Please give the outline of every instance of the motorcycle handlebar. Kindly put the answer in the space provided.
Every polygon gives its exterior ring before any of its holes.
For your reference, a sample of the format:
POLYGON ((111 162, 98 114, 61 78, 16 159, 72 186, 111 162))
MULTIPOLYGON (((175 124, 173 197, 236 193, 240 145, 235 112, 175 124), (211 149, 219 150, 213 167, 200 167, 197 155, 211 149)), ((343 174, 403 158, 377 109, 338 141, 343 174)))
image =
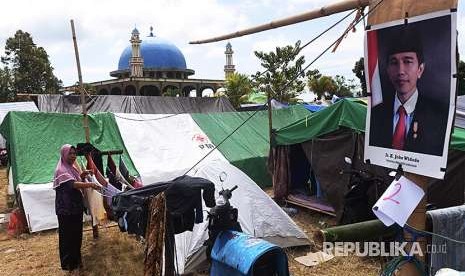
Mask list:
POLYGON ((238 186, 236 185, 229 191, 232 192, 238 188, 238 186))

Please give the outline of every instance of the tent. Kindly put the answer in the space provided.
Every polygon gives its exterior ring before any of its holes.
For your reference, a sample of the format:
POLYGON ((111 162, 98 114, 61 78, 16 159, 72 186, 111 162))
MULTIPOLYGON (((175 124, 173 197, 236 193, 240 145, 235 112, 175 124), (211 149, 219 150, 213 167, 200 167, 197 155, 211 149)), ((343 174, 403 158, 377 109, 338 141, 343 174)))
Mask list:
MULTIPOLYGON (((0 103, 0 123, 1 123, 9 111, 39 111, 37 107, 34 102, 30 101, 26 101, 28 102, 18 102, 0 103)), ((4 148, 6 147, 5 140, 1 135, 0 137, 0 148, 4 148)))
MULTIPOLYGON (((269 138, 268 115, 268 111, 257 111, 256 113, 250 111, 246 112, 211 113, 205 114, 192 114, 192 117, 199 126, 205 133, 213 144, 217 145, 253 114, 256 114, 217 148, 230 162, 251 177, 259 186, 264 187, 271 186, 271 177, 267 170, 266 162, 269 149, 269 138)), ((277 110, 273 110, 272 117, 273 128, 279 128, 300 120, 304 120, 312 114, 302 106, 290 106, 292 107, 277 110)))
MULTIPOLYGON (((52 189, 52 184, 54 172, 59 156, 59 151, 62 145, 67 143, 75 145, 85 141, 84 132, 82 126, 82 115, 74 114, 47 113, 37 112, 22 112, 14 111, 8 113, 0 127, 0 132, 7 140, 11 169, 10 180, 15 190, 19 191, 30 230, 34 232, 57 227, 57 221, 54 209, 55 193, 52 189)), ((101 150, 123 150, 123 159, 132 174, 139 175, 136 170, 122 140, 113 114, 109 113, 99 113, 89 115, 90 141, 94 146, 101 150)))
MULTIPOLYGON (((343 207, 343 198, 350 180, 349 176, 338 174, 344 167, 344 156, 352 157, 355 167, 363 167, 377 174, 387 178, 387 170, 381 167, 363 163, 363 152, 366 109, 366 105, 358 101, 344 99, 330 106, 303 119, 275 131, 273 150, 270 155, 270 162, 273 166, 273 181, 276 199, 287 199, 294 188, 305 186, 312 170, 321 187, 322 193, 339 218, 343 207)), ((428 202, 441 208, 463 204, 464 200, 465 172, 462 168, 465 164, 465 129, 456 126, 453 132, 448 161, 448 166, 444 180, 431 179, 428 194, 428 202)))
MULTIPOLYGON (((206 97, 202 98, 192 97, 172 97, 150 96, 140 96, 96 95, 94 96, 86 96, 86 106, 89 113, 102 112, 130 113, 149 114, 169 114, 192 113, 222 112, 235 111, 227 97, 206 97)), ((76 113, 81 113, 82 109, 79 95, 70 95, 66 96, 60 95, 49 95, 38 95, 37 101, 40 111, 45 112, 76 113)))

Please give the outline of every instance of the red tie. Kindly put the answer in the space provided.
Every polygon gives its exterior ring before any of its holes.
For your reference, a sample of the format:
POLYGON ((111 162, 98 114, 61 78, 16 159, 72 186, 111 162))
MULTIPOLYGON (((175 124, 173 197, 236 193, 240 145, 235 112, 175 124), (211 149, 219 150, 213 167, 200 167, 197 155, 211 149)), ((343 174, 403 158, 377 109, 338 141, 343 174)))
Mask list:
POLYGON ((406 126, 405 122, 406 114, 405 108, 401 105, 398 109, 399 119, 397 123, 393 137, 392 144, 392 148, 399 150, 403 150, 404 146, 405 138, 406 126))

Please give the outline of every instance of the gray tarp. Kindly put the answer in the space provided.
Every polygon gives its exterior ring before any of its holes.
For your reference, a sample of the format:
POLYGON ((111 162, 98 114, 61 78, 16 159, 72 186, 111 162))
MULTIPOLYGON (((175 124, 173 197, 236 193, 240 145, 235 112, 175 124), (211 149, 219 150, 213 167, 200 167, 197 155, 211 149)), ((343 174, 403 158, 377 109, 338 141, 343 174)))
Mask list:
MULTIPOLYGON (((87 111, 91 113, 100 112, 129 113, 148 114, 167 114, 196 113, 225 112, 235 111, 228 99, 224 97, 216 98, 172 97, 146 96, 130 96, 106 95, 104 96, 86 96, 87 111)), ((76 113, 81 113, 82 109, 79 95, 70 95, 66 96, 60 95, 38 95, 38 107, 41 112, 76 113)))
POLYGON ((462 127, 460 128, 465 128, 465 96, 458 96, 457 98, 456 107, 455 126, 462 127))

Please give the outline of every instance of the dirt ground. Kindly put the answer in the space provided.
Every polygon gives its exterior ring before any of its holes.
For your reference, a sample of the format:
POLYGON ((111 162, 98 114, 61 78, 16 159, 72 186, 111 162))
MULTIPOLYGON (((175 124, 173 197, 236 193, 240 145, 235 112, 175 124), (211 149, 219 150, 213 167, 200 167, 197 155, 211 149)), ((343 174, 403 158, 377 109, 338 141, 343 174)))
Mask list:
MULTIPOLYGON (((143 275, 144 245, 133 236, 121 232, 114 225, 100 228, 100 237, 97 241, 92 238, 92 232, 89 227, 85 228, 82 247, 83 265, 83 275, 143 275)), ((5 231, 0 231, 0 275, 67 275, 60 270, 58 251, 58 235, 56 229, 33 234, 23 234, 18 237, 9 237, 5 231)), ((379 275, 382 266, 378 259, 362 258, 353 256, 345 257, 338 257, 312 268, 306 267, 295 261, 294 258, 305 255, 308 251, 316 251, 314 246, 286 249, 288 256, 291 275, 296 276, 329 275, 357 275, 364 276, 379 275)), ((291 218, 305 231, 311 240, 313 231, 336 223, 334 219, 325 215, 298 208, 298 213, 291 218)), ((4 172, 0 171, 0 212, 6 208, 6 180, 3 176, 4 172)))

